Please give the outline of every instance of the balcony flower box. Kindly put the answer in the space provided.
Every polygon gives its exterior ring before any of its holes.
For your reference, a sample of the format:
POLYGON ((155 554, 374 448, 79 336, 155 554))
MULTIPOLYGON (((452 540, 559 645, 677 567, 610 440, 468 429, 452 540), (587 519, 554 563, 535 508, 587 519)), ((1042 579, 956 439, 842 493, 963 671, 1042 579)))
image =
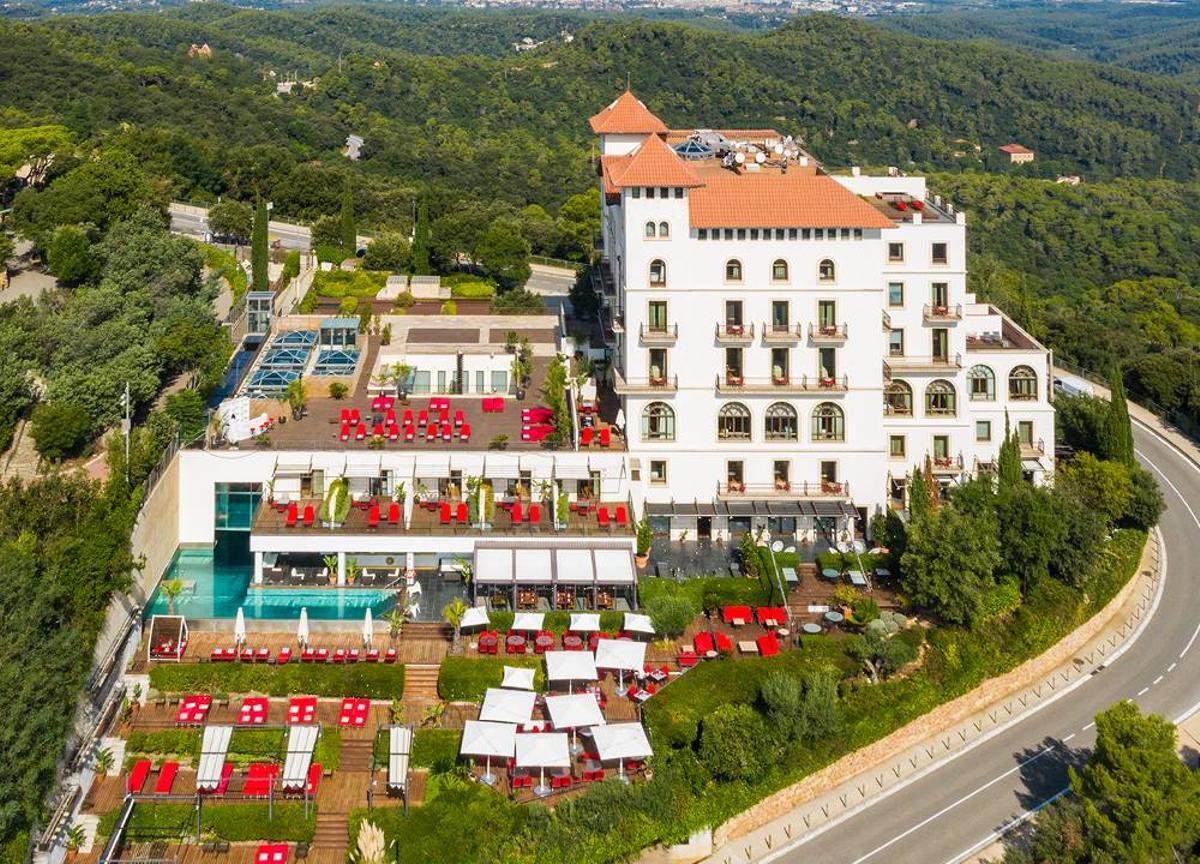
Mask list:
POLYGON ((823 494, 841 494, 843 487, 842 483, 826 480, 822 480, 821 486, 823 494))
POLYGON ((939 317, 943 317, 947 316, 949 312, 948 307, 944 306, 938 306, 936 305, 932 307, 932 315, 939 317))
POLYGON ((936 467, 943 468, 947 468, 952 467, 953 463, 952 457, 935 457, 933 461, 936 467))
POLYGON ((830 389, 836 386, 836 379, 831 377, 827 378, 823 378, 819 379, 819 386, 824 389, 830 389))
POLYGON ((744 383, 744 377, 740 375, 736 375, 731 373, 727 373, 726 380, 727 385, 732 386, 742 386, 744 383))
POLYGON ((656 377, 652 375, 649 379, 650 386, 666 386, 667 382, 667 378, 660 376, 656 377))
POLYGON ((825 336, 834 336, 838 335, 838 329, 837 325, 821 325, 819 328, 820 335, 825 336))
POLYGON ((789 381, 788 376, 776 376, 772 375, 772 384, 776 386, 784 386, 788 385, 789 381))
POLYGON ((725 329, 726 335, 731 336, 739 336, 743 335, 743 325, 739 324, 726 324, 725 329))
POLYGON ((775 480, 775 490, 779 492, 789 492, 791 488, 789 481, 780 479, 775 480))
POLYGON ((727 481, 727 492, 736 494, 745 492, 745 484, 737 481, 727 481))

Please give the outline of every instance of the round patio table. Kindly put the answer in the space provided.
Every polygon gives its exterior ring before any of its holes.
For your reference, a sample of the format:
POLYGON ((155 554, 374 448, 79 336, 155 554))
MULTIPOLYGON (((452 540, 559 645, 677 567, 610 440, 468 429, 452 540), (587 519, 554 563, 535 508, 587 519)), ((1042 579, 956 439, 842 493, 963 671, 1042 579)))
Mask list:
POLYGON ((802 630, 805 634, 812 635, 816 635, 821 633, 822 629, 819 624, 809 622, 802 625, 802 630))
POLYGON ((540 649, 545 650, 553 647, 554 641, 552 636, 544 635, 536 637, 535 646, 540 649))
POLYGON ((824 568, 822 571, 822 576, 826 579, 832 580, 836 581, 839 576, 838 571, 832 568, 824 568))
POLYGON ((840 623, 845 620, 841 612, 829 611, 824 616, 826 621, 835 624, 840 623))
POLYGON ((566 634, 563 638, 563 647, 567 650, 581 650, 583 646, 583 642, 580 636, 572 634, 566 634))
POLYGON ((495 646, 497 643, 497 637, 491 634, 484 633, 480 636, 478 641, 480 646, 489 648, 495 646))
POLYGON ((524 648, 526 641, 525 637, 518 634, 514 634, 507 637, 506 644, 515 648, 524 648))

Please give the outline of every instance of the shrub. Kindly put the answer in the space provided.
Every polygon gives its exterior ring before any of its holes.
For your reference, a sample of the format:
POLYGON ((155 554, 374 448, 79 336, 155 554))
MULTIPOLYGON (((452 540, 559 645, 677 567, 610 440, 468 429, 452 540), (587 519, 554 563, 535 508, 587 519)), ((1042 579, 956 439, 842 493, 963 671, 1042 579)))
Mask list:
POLYGON ((772 727, 777 728, 788 740, 798 737, 802 729, 804 716, 804 690, 801 679, 797 676, 781 670, 776 670, 768 674, 761 685, 760 698, 766 708, 772 727))
POLYGON ((269 666, 246 664, 160 664, 150 670, 150 686, 163 693, 222 693, 235 694, 258 693, 280 697, 295 694, 307 694, 330 697, 357 697, 390 700, 402 696, 404 681, 404 666, 399 664, 367 664, 314 666, 294 664, 283 666, 269 666))
POLYGON ((357 312, 359 304, 359 298, 356 296, 346 296, 341 298, 339 305, 339 313, 345 315, 351 315, 357 312))
POLYGON ((683 596, 658 596, 643 604, 644 611, 652 620, 656 633, 661 636, 675 638, 682 634, 695 617, 696 611, 688 598, 683 596))
MULTIPOLYGON (((202 836, 233 842, 267 841, 312 842, 316 824, 316 806, 310 804, 309 817, 305 817, 303 803, 275 801, 269 818, 268 803, 243 803, 223 804, 209 801, 201 810, 202 836)), ((190 803, 140 803, 135 809, 126 833, 132 839, 144 838, 160 840, 164 837, 178 836, 195 831, 195 806, 190 803)), ((101 836, 110 836, 121 811, 117 808, 101 817, 97 832, 101 836)))
POLYGON ((1166 504, 1157 483, 1152 475, 1139 465, 1130 469, 1131 496, 1121 521, 1122 525, 1143 531, 1148 530, 1156 524, 1166 504))
POLYGON ((733 780, 752 780, 765 769, 772 756, 764 745, 767 741, 767 731, 762 718, 751 706, 744 704, 727 704, 719 707, 703 721, 700 734, 700 754, 703 761, 715 776, 733 780))
POLYGON ((340 765, 341 731, 338 727, 334 726, 323 725, 314 751, 313 762, 321 765, 324 770, 337 770, 340 765))
POLYGON ((544 690, 544 677, 540 658, 507 657, 482 657, 476 658, 448 657, 442 661, 438 679, 438 693, 441 698, 454 701, 481 701, 488 687, 499 687, 503 679, 503 669, 505 665, 535 668, 535 690, 544 690))
POLYGON ((349 390, 347 385, 341 382, 332 382, 329 386, 328 391, 331 398, 335 400, 343 400, 348 394, 349 390))
POLYGON ((457 315, 457 303, 453 300, 449 300, 442 303, 440 309, 440 314, 445 315, 457 315))
POLYGON ((499 294, 492 300, 491 309, 492 314, 525 315, 546 313, 546 305, 541 296, 525 289, 520 289, 499 294))
POLYGON ((283 265, 282 278, 285 285, 292 279, 298 276, 300 272, 301 260, 301 255, 299 250, 291 250, 286 254, 283 265))
POLYGON ((193 759, 199 756, 201 737, 197 731, 192 729, 168 729, 156 731, 133 730, 129 735, 126 744, 126 755, 143 754, 154 756, 174 756, 193 759))
POLYGON ((331 263, 336 265, 341 263, 346 258, 340 246, 325 244, 315 246, 315 252, 319 263, 331 263))
POLYGON ((395 308, 401 310, 406 309, 414 305, 416 301, 415 297, 411 292, 406 290, 399 293, 395 301, 395 308))
POLYGON ((78 454, 91 439, 91 419, 83 406, 68 402, 41 403, 33 411, 31 433, 39 454, 52 461, 57 461, 67 456, 78 454))
POLYGON ((762 605, 767 598, 760 581, 728 576, 693 577, 682 581, 656 577, 647 577, 639 580, 638 590, 640 601, 644 607, 657 596, 682 596, 688 598, 696 615, 703 610, 705 598, 709 598, 715 605, 762 605))
POLYGON ((418 729, 415 733, 412 754, 412 761, 415 767, 431 767, 440 762, 456 762, 458 755, 462 731, 454 729, 418 729))
POLYGON ((451 297, 458 299, 487 299, 495 296, 496 288, 494 283, 484 279, 463 274, 463 275, 447 277, 441 281, 444 286, 448 284, 451 290, 451 297))

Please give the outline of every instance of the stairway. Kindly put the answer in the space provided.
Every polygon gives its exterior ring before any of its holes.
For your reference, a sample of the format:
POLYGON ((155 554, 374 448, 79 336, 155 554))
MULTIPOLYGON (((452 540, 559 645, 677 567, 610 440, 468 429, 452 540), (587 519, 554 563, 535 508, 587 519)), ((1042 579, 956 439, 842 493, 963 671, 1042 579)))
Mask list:
POLYGON ((340 756, 339 770, 343 772, 368 772, 371 766, 372 750, 374 742, 372 738, 363 738, 355 739, 343 738, 340 756))
POLYGON ((438 676, 440 667, 435 664, 405 664, 405 673, 404 696, 408 699, 428 699, 435 700, 439 698, 437 687, 438 676))
POLYGON ((441 639, 448 638, 451 629, 444 622, 432 621, 411 621, 404 624, 403 633, 405 637, 419 639, 441 639))
POLYGON ((349 844, 349 813, 328 813, 318 810, 313 844, 318 850, 345 853, 349 844))

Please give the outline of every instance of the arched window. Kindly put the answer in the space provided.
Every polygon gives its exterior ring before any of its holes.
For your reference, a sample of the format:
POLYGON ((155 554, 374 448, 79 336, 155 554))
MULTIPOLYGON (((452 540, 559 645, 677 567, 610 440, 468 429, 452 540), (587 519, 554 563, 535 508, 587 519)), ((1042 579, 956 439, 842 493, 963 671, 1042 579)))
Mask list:
POLYGON ((1036 400, 1038 396, 1038 375, 1032 368, 1023 365, 1014 368, 1009 377, 1009 398, 1013 400, 1036 400))
POLYGON ((661 259, 655 259, 650 263, 649 274, 649 280, 651 285, 656 286, 664 286, 666 283, 666 267, 665 262, 661 259))
POLYGON ((656 237, 656 224, 652 221, 648 221, 645 225, 645 238, 651 239, 656 237))
POLYGON ((834 282, 836 278, 836 268, 834 262, 830 259, 823 259, 818 266, 818 280, 825 283, 834 282))
POLYGON ((749 409, 741 403, 731 402, 724 405, 719 409, 718 420, 718 439, 723 440, 749 440, 751 436, 751 415, 749 409))
POLYGON ((664 221, 659 223, 658 229, 658 233, 660 238, 668 238, 670 234, 669 224, 664 221))
POLYGON ((911 386, 903 380, 893 380, 885 387, 884 396, 885 413, 892 415, 911 416, 913 412, 913 395, 911 386))
POLYGON ((940 379, 930 382, 925 391, 925 409, 927 415, 938 416, 954 416, 956 412, 956 394, 953 385, 947 381, 940 379))
POLYGON ((675 441, 675 415, 673 409, 664 402, 652 402, 645 407, 642 414, 642 440, 647 441, 675 441))
POLYGON ((995 397, 995 377, 993 371, 987 365, 975 365, 968 371, 969 397, 971 401, 993 401, 995 397))
POLYGON ((739 259, 729 259, 725 265, 725 277, 726 281, 735 282, 739 282, 743 279, 742 270, 742 265, 739 259))
POLYGON ((787 261, 783 259, 778 259, 773 262, 772 269, 772 280, 782 282, 787 281, 789 277, 789 269, 787 261))
POLYGON ((834 403, 826 402, 816 406, 813 412, 812 421, 812 437, 814 441, 845 441, 844 416, 842 409, 834 403))
POLYGON ((789 404, 780 402, 770 405, 766 410, 764 423, 766 440, 775 441, 798 441, 798 416, 796 410, 789 404))

